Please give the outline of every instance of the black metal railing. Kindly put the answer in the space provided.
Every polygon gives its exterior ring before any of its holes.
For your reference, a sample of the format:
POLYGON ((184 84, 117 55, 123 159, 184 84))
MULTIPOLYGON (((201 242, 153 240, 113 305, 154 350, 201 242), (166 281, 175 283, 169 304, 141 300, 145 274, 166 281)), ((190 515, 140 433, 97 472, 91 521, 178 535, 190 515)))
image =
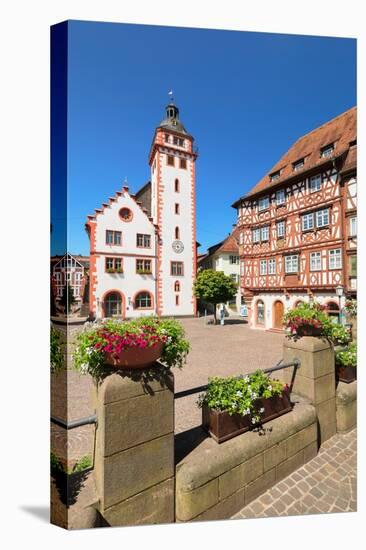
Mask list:
POLYGON ((82 418, 74 420, 68 422, 56 416, 51 415, 50 419, 53 423, 66 429, 67 430, 90 424, 97 424, 97 417, 95 414, 87 417, 82 418))
MULTIPOLYGON (((284 363, 282 362, 282 358, 275 366, 265 369, 261 369, 264 373, 268 374, 274 372, 287 368, 294 367, 293 373, 289 387, 291 393, 293 386, 297 369, 300 368, 301 364, 300 360, 295 358, 292 362, 284 363)), ((177 399, 193 395, 197 393, 206 391, 209 385, 207 384, 185 390, 175 393, 174 398, 177 399)), ((254 371, 248 373, 239 375, 235 378, 240 379, 255 373, 254 371)))

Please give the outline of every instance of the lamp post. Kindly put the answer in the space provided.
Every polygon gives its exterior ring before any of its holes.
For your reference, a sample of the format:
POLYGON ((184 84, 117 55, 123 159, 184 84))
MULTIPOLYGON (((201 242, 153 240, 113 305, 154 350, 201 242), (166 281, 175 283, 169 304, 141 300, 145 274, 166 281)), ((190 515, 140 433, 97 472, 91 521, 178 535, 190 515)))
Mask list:
POLYGON ((339 323, 341 324, 342 319, 341 312, 341 301, 343 294, 343 287, 340 285, 338 285, 335 290, 336 290, 336 295, 338 296, 339 302, 339 323))

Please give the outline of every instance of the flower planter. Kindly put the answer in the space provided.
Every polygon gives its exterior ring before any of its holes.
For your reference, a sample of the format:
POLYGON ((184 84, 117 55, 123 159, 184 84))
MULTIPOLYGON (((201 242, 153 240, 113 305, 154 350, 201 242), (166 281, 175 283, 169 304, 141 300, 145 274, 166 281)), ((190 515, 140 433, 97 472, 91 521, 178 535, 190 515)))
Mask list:
POLYGON ((132 347, 118 353, 110 353, 106 352, 104 358, 104 364, 117 368, 134 369, 142 369, 151 367, 160 357, 162 355, 164 343, 160 342, 153 346, 144 348, 132 347))
MULTIPOLYGON (((216 442, 221 443, 228 440, 249 430, 256 426, 251 422, 252 418, 250 414, 243 416, 239 414, 230 415, 225 411, 221 411, 209 409, 207 405, 203 405, 202 410, 202 424, 204 428, 216 442)), ((260 398, 255 401, 255 406, 257 410, 264 407, 264 411, 261 415, 261 425, 269 421, 292 410, 289 392, 284 390, 281 395, 275 395, 269 398, 260 398)))
POLYGON ((336 364, 336 377, 337 381, 345 382, 346 383, 350 383, 356 380, 357 378, 357 367, 349 366, 345 366, 338 364, 336 364))

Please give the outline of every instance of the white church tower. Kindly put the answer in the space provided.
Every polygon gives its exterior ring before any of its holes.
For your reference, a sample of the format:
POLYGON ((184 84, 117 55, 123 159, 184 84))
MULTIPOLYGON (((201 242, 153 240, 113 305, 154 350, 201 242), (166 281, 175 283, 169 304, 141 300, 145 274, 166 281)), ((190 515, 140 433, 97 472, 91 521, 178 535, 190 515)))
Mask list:
POLYGON ((178 107, 171 101, 166 108, 166 116, 155 131, 149 158, 151 170, 151 214, 157 229, 157 281, 156 296, 157 314, 164 316, 190 316, 196 314, 196 301, 192 291, 196 273, 197 258, 196 237, 195 163, 197 155, 193 148, 194 139, 186 130, 180 120, 178 107))

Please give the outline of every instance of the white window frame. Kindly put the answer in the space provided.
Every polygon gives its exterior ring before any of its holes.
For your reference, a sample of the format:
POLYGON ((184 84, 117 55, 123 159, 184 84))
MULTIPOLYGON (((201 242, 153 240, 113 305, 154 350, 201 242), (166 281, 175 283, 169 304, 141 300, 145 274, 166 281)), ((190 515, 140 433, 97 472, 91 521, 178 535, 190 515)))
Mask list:
POLYGON ((286 203, 286 194, 284 189, 279 189, 281 190, 276 191, 276 205, 278 206, 282 205, 286 203))
POLYGON ((276 272, 276 259, 274 258, 272 258, 268 260, 268 274, 271 275, 275 274, 276 272))
POLYGON ((322 179, 321 174, 316 174, 318 175, 312 176, 310 177, 309 184, 309 188, 311 193, 319 191, 321 188, 322 183, 322 179))
POLYGON ((282 220, 276 223, 276 234, 277 238, 280 238, 285 237, 286 231, 286 224, 284 220, 282 220), (283 228, 284 229, 280 231, 279 227, 283 228))
POLYGON ((312 211, 311 213, 307 213, 302 215, 301 220, 302 231, 304 232, 305 231, 313 230, 315 226, 314 221, 314 214, 312 211), (311 219, 311 225, 309 222, 311 219))
POLYGON ((260 232, 260 228, 257 228, 252 230, 252 239, 253 243, 257 243, 260 242, 260 237, 261 233, 260 232))
POLYGON ((260 275, 267 275, 267 260, 262 260, 264 259, 260 260, 260 275))
POLYGON ((278 171, 270 175, 270 181, 272 182, 276 181, 280 178, 281 172, 282 171, 278 171))
POLYGON ((262 211, 268 209, 269 207, 269 198, 267 195, 266 197, 260 198, 258 201, 258 211, 262 211))
POLYGON ((357 236, 357 216, 353 216, 349 218, 349 235, 350 237, 354 237, 357 236))
POLYGON ((269 241, 269 225, 267 225, 260 228, 260 238, 261 242, 265 242, 269 241))
POLYGON ((332 249, 328 251, 329 265, 329 269, 332 270, 338 269, 342 269, 342 252, 341 248, 337 248, 339 249, 332 249))
POLYGON ((316 224, 317 228, 319 228, 324 227, 329 225, 329 210, 327 207, 326 209, 322 209, 315 212, 316 220, 316 224))
POLYGON ((322 260, 321 257, 321 252, 317 251, 318 252, 314 252, 310 253, 310 271, 320 271, 321 269, 322 260))
POLYGON ((335 148, 333 143, 330 144, 322 148, 321 149, 321 158, 327 158, 331 156, 332 156, 333 153, 335 148))
POLYGON ((235 265, 239 264, 239 256, 235 255, 230 255, 229 258, 229 262, 231 265, 235 265))
POLYGON ((285 273, 288 274, 298 273, 299 267, 299 255, 295 254, 297 255, 286 255, 285 258, 285 273))
POLYGON ((296 171, 297 171, 303 167, 305 162, 303 157, 302 159, 300 159, 294 163, 293 164, 293 170, 296 171))

